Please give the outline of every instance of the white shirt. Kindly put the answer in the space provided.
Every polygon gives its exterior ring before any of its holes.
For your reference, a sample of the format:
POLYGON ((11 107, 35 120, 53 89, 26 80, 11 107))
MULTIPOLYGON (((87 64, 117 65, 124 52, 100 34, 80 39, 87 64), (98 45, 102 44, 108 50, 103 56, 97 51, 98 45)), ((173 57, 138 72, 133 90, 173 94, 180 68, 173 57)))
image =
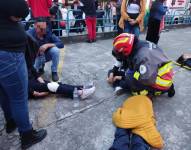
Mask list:
POLYGON ((112 6, 112 16, 116 15, 116 7, 114 6, 112 6))
POLYGON ((140 11, 140 6, 137 4, 132 3, 129 5, 127 5, 127 13, 134 14, 138 14, 140 11))

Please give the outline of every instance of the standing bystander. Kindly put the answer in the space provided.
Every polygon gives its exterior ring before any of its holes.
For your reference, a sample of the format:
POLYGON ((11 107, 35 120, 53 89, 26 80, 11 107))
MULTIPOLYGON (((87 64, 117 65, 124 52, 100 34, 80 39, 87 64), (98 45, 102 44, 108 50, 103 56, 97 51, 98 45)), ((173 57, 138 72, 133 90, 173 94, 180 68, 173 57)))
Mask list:
POLYGON ((97 26, 96 28, 96 32, 98 32, 98 28, 100 25, 103 33, 104 31, 104 22, 103 18, 104 20, 104 15, 105 13, 100 4, 99 2, 98 7, 96 11, 97 23, 96 27, 97 26))
POLYGON ((47 20, 50 16, 49 9, 51 8, 52 4, 52 0, 27 0, 28 2, 28 4, 31 9, 32 13, 32 17, 35 19, 42 18, 47 18, 47 20))
POLYGON ((24 30, 19 21, 23 18, 27 16, 29 12, 26 2, 23 0, 7 0, 5 1, 1 0, 0 3, 0 64, 0 104, 4 113, 6 124, 5 128, 7 133, 13 132, 17 127, 20 134, 21 144, 21 148, 25 149, 39 142, 45 138, 47 134, 46 130, 41 130, 39 131, 33 130, 32 126, 29 119, 28 102, 28 78, 26 65, 24 53, 26 45, 26 35, 24 30))
POLYGON ((167 6, 166 8, 163 4, 165 0, 157 0, 154 2, 153 3, 151 7, 149 19, 148 26, 147 34, 146 39, 147 40, 156 44, 158 44, 160 29, 161 19, 162 21, 163 17, 165 14, 167 10, 167 6))
POLYGON ((119 22, 119 26, 123 29, 124 29, 124 32, 135 34, 138 38, 139 37, 140 31, 144 30, 143 29, 143 22, 145 13, 145 9, 146 5, 145 4, 145 0, 122 0, 121 9, 121 18, 119 22))
POLYGON ((86 16, 85 22, 86 22, 87 29, 88 33, 88 38, 87 42, 90 43, 95 42, 96 40, 96 11, 95 0, 80 0, 81 2, 81 4, 80 4, 86 16))
POLYGON ((121 17, 121 4, 122 0, 118 0, 116 4, 116 8, 117 22, 117 35, 121 34, 122 32, 123 34, 123 30, 119 27, 119 21, 121 17))

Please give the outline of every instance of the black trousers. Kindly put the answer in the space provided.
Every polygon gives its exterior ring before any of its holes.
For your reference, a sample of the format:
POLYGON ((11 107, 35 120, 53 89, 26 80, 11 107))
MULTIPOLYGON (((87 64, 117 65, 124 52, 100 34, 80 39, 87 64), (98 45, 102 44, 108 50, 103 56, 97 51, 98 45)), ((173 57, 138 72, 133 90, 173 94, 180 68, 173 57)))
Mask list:
POLYGON ((117 15, 117 35, 121 35, 119 34, 123 33, 123 29, 120 28, 118 24, 121 17, 121 15, 117 15))
POLYGON ((156 44, 158 44, 159 39, 159 35, 160 23, 161 21, 150 17, 148 23, 148 27, 146 39, 148 41, 150 41, 156 44))
POLYGON ((97 19, 96 28, 96 33, 98 31, 98 27, 101 26, 102 32, 104 32, 104 27, 103 18, 99 18, 97 19), (102 19, 102 20, 101 21, 101 19, 102 19))
MULTIPOLYGON (((51 82, 47 81, 44 82, 46 83, 41 83, 39 82, 35 79, 29 79, 29 94, 32 98, 32 95, 34 91, 39 92, 48 92, 53 93, 48 89, 47 84, 51 82)), ((73 98, 74 87, 75 88, 77 88, 79 90, 83 88, 83 86, 76 86, 65 84, 59 83, 58 82, 59 86, 57 90, 54 94, 64 95, 62 96, 66 97, 73 98)))

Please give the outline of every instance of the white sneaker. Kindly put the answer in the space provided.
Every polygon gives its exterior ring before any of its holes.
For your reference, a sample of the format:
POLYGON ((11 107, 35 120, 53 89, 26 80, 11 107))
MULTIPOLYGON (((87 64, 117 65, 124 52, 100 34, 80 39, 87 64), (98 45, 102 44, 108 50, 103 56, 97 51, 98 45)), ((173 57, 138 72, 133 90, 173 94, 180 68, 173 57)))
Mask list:
POLYGON ((83 86, 83 89, 88 89, 93 87, 94 85, 95 87, 95 83, 92 81, 88 83, 83 86))
POLYGON ((80 96, 81 99, 83 100, 89 97, 94 93, 96 88, 95 87, 95 86, 90 87, 92 88, 86 88, 82 89, 82 94, 80 96))
POLYGON ((119 87, 121 86, 116 86, 118 87, 115 87, 114 93, 117 95, 119 95, 123 93, 123 88, 119 87))

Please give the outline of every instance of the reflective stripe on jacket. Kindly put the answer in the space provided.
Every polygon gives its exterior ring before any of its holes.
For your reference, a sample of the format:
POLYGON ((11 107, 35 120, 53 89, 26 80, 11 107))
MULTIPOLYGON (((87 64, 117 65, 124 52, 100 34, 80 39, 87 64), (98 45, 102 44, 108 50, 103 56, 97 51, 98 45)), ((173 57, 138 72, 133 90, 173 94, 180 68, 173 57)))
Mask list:
POLYGON ((139 42, 137 45, 136 49, 137 51, 134 55, 132 59, 133 67, 134 71, 135 71, 133 76, 136 80, 140 81, 143 85, 150 86, 156 89, 161 90, 166 90, 170 88, 172 84, 173 77, 172 64, 170 61, 161 49, 157 46, 156 45, 149 42, 139 42))

